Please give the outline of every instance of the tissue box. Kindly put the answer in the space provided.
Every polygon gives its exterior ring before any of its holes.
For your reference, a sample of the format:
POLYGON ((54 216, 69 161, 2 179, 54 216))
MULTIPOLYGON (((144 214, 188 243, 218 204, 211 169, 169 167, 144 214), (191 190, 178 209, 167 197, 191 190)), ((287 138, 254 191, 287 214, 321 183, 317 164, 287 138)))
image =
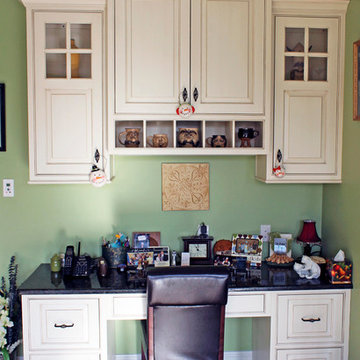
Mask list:
POLYGON ((347 260, 346 260, 342 262, 337 262, 332 259, 331 260, 327 260, 327 269, 330 283, 335 284, 351 284, 352 282, 352 265, 351 261, 347 260))

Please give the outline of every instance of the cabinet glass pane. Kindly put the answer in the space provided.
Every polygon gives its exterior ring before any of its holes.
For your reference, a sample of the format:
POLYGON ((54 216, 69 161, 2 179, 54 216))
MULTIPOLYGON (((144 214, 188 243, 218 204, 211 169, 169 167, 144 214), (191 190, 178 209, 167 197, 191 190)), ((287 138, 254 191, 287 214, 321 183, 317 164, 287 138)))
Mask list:
POLYGON ((74 78, 91 78, 91 54, 72 54, 71 57, 71 77, 74 78))
POLYGON ((71 47, 77 49, 91 49, 91 24, 71 24, 70 27, 71 31, 71 35, 70 35, 72 42, 71 47))
POLYGON ((46 78, 66 78, 66 54, 46 54, 46 78))
POLYGON ((305 33, 304 28, 286 28, 285 31, 285 51, 290 52, 288 51, 303 52, 304 50, 304 35, 305 33))
POLYGON ((323 57, 309 57, 309 81, 326 81, 327 79, 327 58, 323 57))
POLYGON ((58 24, 48 23, 50 24, 46 24, 46 49, 65 49, 66 47, 66 25, 64 24, 58 24))
POLYGON ((319 28, 314 29, 310 28, 309 31, 309 52, 321 52, 326 53, 328 50, 328 30, 326 29, 317 29, 319 28))
POLYGON ((294 57, 286 56, 285 59, 285 80, 304 80, 304 57, 294 57))

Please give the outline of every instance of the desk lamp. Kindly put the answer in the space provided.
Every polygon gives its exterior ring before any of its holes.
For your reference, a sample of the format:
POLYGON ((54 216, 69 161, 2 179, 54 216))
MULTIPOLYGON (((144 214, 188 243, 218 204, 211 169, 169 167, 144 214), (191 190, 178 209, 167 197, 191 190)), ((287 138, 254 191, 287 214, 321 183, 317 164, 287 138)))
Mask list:
POLYGON ((309 256, 311 256, 312 248, 313 245, 319 245, 320 247, 321 241, 321 240, 318 235, 315 226, 316 222, 308 219, 303 221, 304 222, 303 227, 301 234, 297 237, 297 242, 301 242, 304 247, 304 255, 309 256))

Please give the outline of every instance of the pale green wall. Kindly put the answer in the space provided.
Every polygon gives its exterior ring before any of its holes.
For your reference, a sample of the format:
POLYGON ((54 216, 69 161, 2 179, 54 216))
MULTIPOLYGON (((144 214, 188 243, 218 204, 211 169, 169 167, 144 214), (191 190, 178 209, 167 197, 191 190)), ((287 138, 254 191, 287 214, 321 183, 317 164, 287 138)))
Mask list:
MULTIPOLYGON (((42 262, 48 262, 52 254, 64 249, 66 245, 82 240, 84 250, 93 255, 99 255, 100 238, 118 231, 129 232, 143 230, 161 231, 162 242, 177 250, 181 248, 180 236, 194 233, 198 224, 203 221, 210 225, 211 232, 216 239, 229 238, 233 232, 258 232, 261 224, 272 224, 272 229, 297 234, 303 218, 312 218, 316 220, 319 234, 321 230, 322 200, 322 185, 267 185, 254 180, 254 157, 120 157, 115 160, 116 177, 112 184, 98 190, 88 185, 28 185, 28 162, 26 79, 25 10, 18 0, 0 0, 0 82, 6 82, 7 142, 7 152, 0 154, 0 182, 4 178, 15 178, 15 198, 0 198, 0 274, 5 274, 10 256, 15 254, 20 265, 20 282, 42 262), (199 212, 161 212, 161 163, 165 161, 205 161, 210 163, 210 210, 199 212)), ((228 322, 226 345, 227 350, 251 349, 251 322, 247 320, 228 322)), ((136 351, 135 342, 135 326, 131 325, 126 328, 126 335, 119 337, 119 349, 130 353, 136 351)))
POLYGON ((360 0, 351 0, 347 13, 346 38, 345 88, 343 148, 343 183, 340 185, 325 185, 323 192, 323 238, 326 242, 325 247, 328 256, 333 256, 340 248, 344 250, 349 258, 353 260, 354 276, 354 289, 352 293, 350 337, 350 360, 357 360, 360 356, 360 344, 359 340, 360 328, 360 281, 359 277, 360 257, 360 243, 359 239, 360 229, 360 168, 359 164, 360 152, 360 122, 352 120, 352 43, 360 39, 360 24, 359 20, 360 10, 360 0))

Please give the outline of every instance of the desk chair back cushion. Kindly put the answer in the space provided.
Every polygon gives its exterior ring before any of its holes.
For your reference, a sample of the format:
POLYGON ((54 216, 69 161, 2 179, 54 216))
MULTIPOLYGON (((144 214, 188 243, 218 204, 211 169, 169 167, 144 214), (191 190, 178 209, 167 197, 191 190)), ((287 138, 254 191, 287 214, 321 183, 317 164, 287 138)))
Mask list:
POLYGON ((149 359, 163 360, 190 359, 208 360, 223 359, 224 323, 224 316, 228 287, 227 283, 228 273, 226 269, 220 268, 198 268, 194 269, 188 268, 158 269, 148 275, 148 331, 149 359))

